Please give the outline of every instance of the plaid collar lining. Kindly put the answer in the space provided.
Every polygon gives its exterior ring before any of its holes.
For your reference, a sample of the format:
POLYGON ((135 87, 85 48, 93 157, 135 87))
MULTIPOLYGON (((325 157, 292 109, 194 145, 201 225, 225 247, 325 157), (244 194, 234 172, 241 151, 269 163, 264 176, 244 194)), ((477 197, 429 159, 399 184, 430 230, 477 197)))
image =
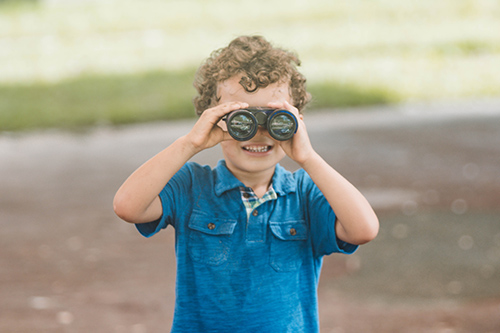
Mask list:
POLYGON ((246 209, 247 215, 247 220, 249 217, 253 210, 265 202, 271 200, 277 199, 277 195, 271 184, 268 190, 261 199, 258 197, 251 188, 247 187, 240 187, 240 191, 243 203, 246 209))

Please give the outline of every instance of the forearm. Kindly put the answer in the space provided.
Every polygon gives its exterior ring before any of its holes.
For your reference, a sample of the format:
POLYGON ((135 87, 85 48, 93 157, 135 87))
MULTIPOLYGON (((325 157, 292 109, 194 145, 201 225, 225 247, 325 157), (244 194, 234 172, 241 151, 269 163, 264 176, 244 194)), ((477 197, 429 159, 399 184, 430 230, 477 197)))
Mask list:
POLYGON ((116 194, 113 202, 115 211, 118 216, 128 222, 137 223, 142 223, 151 221, 161 217, 161 206, 158 196, 162 189, 172 177, 197 151, 186 139, 186 137, 181 137, 165 149, 153 157, 137 169, 123 184, 119 189, 116 194))
POLYGON ((378 234, 379 223, 376 215, 371 206, 366 199, 353 185, 321 158, 315 151, 305 162, 301 163, 302 168, 307 172, 323 194, 336 214, 337 218, 336 232, 338 237, 342 240, 352 244, 363 244, 373 239, 378 234))
POLYGON ((189 159, 202 150, 212 147, 224 140, 230 139, 230 135, 219 127, 218 123, 223 116, 233 110, 248 107, 248 103, 236 102, 229 102, 221 104, 209 109, 205 110, 189 133, 179 139, 145 163, 130 176, 119 189, 114 200, 114 209, 116 214, 126 221, 134 223, 141 223, 153 221, 161 217, 162 211, 161 203, 158 195, 172 177, 189 159))

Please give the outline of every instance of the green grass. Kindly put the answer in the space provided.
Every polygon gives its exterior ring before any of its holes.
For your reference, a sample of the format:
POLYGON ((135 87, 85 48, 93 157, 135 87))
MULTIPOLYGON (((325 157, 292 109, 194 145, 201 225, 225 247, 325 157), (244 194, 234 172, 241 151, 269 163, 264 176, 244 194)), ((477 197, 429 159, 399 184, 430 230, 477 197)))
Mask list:
MULTIPOLYGON (((52 84, 43 83, 0 85, 0 131, 15 131, 45 128, 64 128, 73 129, 102 124, 122 124, 191 117, 195 115, 191 100, 196 93, 192 85, 194 70, 186 70, 177 72, 157 71, 140 74, 85 76, 52 84)), ((337 84, 330 82, 323 82, 310 85, 309 89, 314 99, 308 108, 331 108, 371 104, 381 104, 393 101, 394 97, 389 93, 380 89, 373 89, 337 84)))
POLYGON ((308 108, 309 109, 329 108, 332 109, 347 107, 352 107, 370 105, 390 104, 398 101, 399 97, 393 92, 380 88, 355 86, 354 84, 343 84, 332 82, 324 81, 314 83, 309 86, 308 90, 312 95, 312 100, 308 108))
POLYGON ((152 72, 131 75, 97 76, 86 76, 53 84, 42 83, 10 85, 0 85, 0 131, 14 131, 41 128, 74 128, 99 124, 119 124, 186 117, 192 114, 191 99, 194 93, 194 89, 191 84, 193 72, 189 71, 182 72, 152 72))

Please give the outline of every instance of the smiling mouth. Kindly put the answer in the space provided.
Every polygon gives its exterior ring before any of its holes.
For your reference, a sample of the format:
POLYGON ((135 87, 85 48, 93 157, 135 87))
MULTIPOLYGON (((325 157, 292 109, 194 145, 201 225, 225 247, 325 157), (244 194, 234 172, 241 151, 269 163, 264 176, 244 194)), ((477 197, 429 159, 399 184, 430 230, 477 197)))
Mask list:
POLYGON ((241 148, 245 149, 244 150, 249 152, 256 153, 263 153, 268 151, 272 149, 272 147, 270 146, 246 146, 241 148))

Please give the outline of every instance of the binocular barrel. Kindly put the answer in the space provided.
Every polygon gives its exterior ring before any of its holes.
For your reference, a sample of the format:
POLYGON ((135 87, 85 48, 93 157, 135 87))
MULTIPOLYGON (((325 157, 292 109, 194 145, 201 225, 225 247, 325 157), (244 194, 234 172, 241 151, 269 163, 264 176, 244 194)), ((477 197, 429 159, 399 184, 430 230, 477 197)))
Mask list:
POLYGON ((257 132, 259 126, 266 128, 271 137, 279 141, 286 141, 293 137, 297 130, 298 124, 296 117, 289 110, 258 107, 251 108, 241 109, 230 112, 225 118, 227 125, 227 129, 229 133, 235 140, 242 141, 250 140, 257 132))

